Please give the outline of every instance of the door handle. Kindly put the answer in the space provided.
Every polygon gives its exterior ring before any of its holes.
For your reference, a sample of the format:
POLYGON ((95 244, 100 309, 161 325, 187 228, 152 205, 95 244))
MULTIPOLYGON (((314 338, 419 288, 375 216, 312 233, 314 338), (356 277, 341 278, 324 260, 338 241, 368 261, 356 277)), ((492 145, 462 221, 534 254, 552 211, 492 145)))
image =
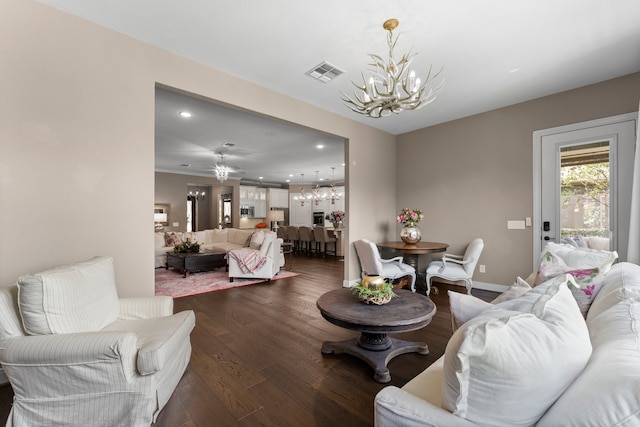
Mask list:
POLYGON ((555 240, 555 238, 548 236, 544 236, 544 240, 547 241, 551 240, 555 240))

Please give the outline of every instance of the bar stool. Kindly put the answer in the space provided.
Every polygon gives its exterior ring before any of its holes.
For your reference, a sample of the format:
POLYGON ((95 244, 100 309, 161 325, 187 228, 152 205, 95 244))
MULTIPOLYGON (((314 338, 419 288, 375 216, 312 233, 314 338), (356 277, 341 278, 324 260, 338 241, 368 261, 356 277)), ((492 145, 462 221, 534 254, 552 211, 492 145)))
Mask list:
POLYGON ((294 253, 299 253, 301 249, 299 230, 298 227, 294 226, 287 226, 287 237, 289 241, 293 244, 293 248, 294 253))
POLYGON ((305 252, 308 254, 312 254, 314 251, 313 245, 314 239, 312 231, 309 227, 305 226, 301 226, 298 228, 299 232, 301 251, 305 252))
POLYGON ((334 237, 330 237, 325 227, 320 226, 316 226, 313 230, 314 238, 316 246, 316 253, 322 253, 325 257, 329 253, 336 256, 337 252, 337 239, 334 237), (328 251, 330 250, 326 247, 332 244, 333 246, 333 251, 328 251))

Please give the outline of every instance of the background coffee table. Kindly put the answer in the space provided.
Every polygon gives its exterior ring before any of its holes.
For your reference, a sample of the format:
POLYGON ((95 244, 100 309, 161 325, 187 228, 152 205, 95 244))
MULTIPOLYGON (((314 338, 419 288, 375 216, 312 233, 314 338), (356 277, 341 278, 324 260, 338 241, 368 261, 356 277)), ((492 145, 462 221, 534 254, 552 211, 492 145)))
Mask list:
POLYGON ((189 273, 210 271, 216 268, 227 266, 226 253, 222 251, 204 251, 206 252, 194 253, 185 253, 167 252, 167 264, 166 268, 172 267, 182 272, 185 278, 189 273))
POLYGON ((325 319, 338 326, 360 332, 360 336, 344 341, 324 341, 321 351, 324 354, 334 354, 346 353, 364 360, 375 370, 374 379, 381 383, 388 383, 391 379, 387 364, 393 358, 404 353, 415 352, 428 355, 428 345, 421 342, 409 342, 390 337, 386 334, 417 330, 429 324, 436 311, 435 304, 426 296, 402 289, 394 290, 398 297, 383 305, 369 305, 362 302, 348 288, 341 288, 323 294, 317 301, 317 306, 325 319))

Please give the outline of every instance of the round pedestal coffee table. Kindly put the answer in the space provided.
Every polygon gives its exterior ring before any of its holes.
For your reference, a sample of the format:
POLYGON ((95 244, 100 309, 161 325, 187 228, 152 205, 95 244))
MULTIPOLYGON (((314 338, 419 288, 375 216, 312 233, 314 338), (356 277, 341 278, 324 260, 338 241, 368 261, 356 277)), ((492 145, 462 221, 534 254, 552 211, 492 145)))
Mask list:
POLYGON ((392 379, 386 364, 397 355, 413 352, 425 355, 429 353, 427 344, 420 342, 410 342, 390 337, 386 334, 417 330, 429 324, 436 312, 435 304, 426 296, 402 289, 393 290, 398 296, 385 305, 373 305, 365 304, 347 288, 340 288, 321 295, 317 302, 317 306, 326 320, 340 327, 360 332, 360 336, 344 341, 324 341, 321 351, 324 354, 336 354, 345 353, 357 357, 366 362, 375 370, 374 379, 380 383, 387 383, 392 379))

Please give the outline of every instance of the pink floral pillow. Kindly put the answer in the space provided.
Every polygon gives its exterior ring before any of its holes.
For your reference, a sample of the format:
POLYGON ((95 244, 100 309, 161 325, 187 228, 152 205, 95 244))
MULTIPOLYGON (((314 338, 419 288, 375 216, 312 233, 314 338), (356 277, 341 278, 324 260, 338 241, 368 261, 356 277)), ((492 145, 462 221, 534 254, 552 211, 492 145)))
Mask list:
POLYGON ((173 232, 165 232, 165 245, 168 247, 172 247, 183 242, 181 238, 177 233, 173 232))
POLYGON ((593 300, 603 283, 603 276, 598 268, 578 268, 569 266, 558 256, 551 252, 547 251, 542 255, 534 286, 539 285, 546 281, 562 274, 569 274, 574 277, 575 281, 581 287, 577 288, 569 281, 569 288, 577 302, 583 315, 585 317, 593 300))

